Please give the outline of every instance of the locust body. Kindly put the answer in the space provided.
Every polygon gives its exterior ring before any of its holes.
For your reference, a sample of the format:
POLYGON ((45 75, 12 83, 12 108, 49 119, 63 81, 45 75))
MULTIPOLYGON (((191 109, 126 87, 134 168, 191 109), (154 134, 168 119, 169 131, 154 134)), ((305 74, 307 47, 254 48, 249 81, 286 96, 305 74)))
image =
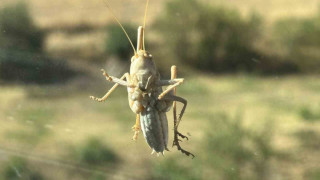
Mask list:
MULTIPOLYGON (((110 76, 103 70, 103 74, 107 80, 116 83, 106 94, 103 98, 98 98, 91 96, 89 97, 100 102, 105 101, 111 93, 118 85, 127 86, 129 106, 136 115, 136 123, 133 127, 134 133, 133 139, 136 140, 140 131, 142 131, 148 145, 153 149, 152 153, 155 152, 159 155, 159 153, 164 153, 164 150, 168 150, 167 146, 168 144, 168 123, 166 114, 173 105, 174 109, 174 143, 180 151, 189 156, 190 155, 194 157, 194 155, 184 150, 180 146, 178 137, 187 138, 187 137, 178 132, 177 128, 187 105, 187 101, 181 97, 175 96, 175 88, 183 82, 183 79, 177 79, 175 66, 172 67, 172 78, 169 80, 161 80, 160 75, 153 60, 153 58, 151 54, 144 49, 144 29, 141 25, 138 29, 138 33, 137 52, 134 48, 130 39, 127 34, 126 34, 133 48, 135 53, 131 60, 130 69, 130 73, 126 73, 120 78, 110 76), (174 101, 178 101, 184 104, 178 120, 176 116, 175 105, 174 101), (164 92, 162 88, 164 86, 168 86, 164 92)), ((122 28, 120 22, 116 19, 122 28)))
POLYGON ((160 79, 160 75, 152 58, 151 54, 144 50, 142 50, 143 42, 143 28, 139 26, 138 33, 138 45, 137 43, 138 51, 137 56, 133 56, 131 60, 130 71, 130 80, 133 87, 128 87, 128 95, 129 105, 132 111, 140 116, 140 127, 134 127, 136 131, 141 129, 148 145, 152 148, 154 152, 161 153, 167 148, 168 140, 168 123, 166 113, 172 105, 172 101, 160 100, 159 101, 158 96, 163 92, 162 89, 160 79))

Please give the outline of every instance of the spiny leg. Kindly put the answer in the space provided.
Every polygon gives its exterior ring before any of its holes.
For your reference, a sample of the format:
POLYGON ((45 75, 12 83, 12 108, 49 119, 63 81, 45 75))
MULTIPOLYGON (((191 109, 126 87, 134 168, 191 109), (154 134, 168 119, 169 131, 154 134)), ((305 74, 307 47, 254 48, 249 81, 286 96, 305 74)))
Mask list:
MULTIPOLYGON (((176 116, 176 101, 178 101, 184 104, 184 105, 179 116, 179 121, 177 122, 176 120, 174 125, 176 128, 179 124, 181 120, 187 105, 187 100, 184 99, 180 97, 176 96, 176 88, 175 86, 172 90, 172 95, 167 95, 173 102, 173 111, 175 118, 176 116)), ((171 80, 173 80, 177 78, 177 69, 175 65, 174 64, 171 68, 171 80)), ((179 133, 183 138, 187 138, 187 137, 179 133)))
MULTIPOLYGON (((175 141, 178 137, 177 136, 177 118, 176 105, 176 101, 173 101, 173 109, 174 125, 174 141, 175 143, 175 141)), ((174 64, 171 68, 171 79, 176 79, 177 77, 177 69, 175 65, 174 64)), ((174 87, 172 91, 172 93, 175 97, 176 93, 176 87, 174 87)), ((174 143, 172 144, 174 145, 174 143)))
MULTIPOLYGON (((90 98, 99 102, 102 102, 106 100, 110 95, 119 85, 120 84, 116 83, 102 98, 98 98, 93 96, 90 96, 90 98)), ((127 81, 130 81, 130 77, 129 73, 125 73, 120 79, 120 80, 124 80, 126 77, 127 81)), ((108 81, 112 81, 113 80, 112 77, 111 77, 103 70, 101 70, 108 81)))
POLYGON ((183 105, 182 109, 179 115, 179 118, 177 120, 177 126, 178 126, 181 120, 183 115, 184 115, 185 110, 187 106, 187 100, 181 97, 169 94, 168 94, 161 100, 173 101, 173 110, 175 110, 176 106, 176 101, 181 102, 183 105))
MULTIPOLYGON (((183 98, 178 96, 170 95, 172 94, 168 94, 162 99, 164 100, 173 101, 173 108, 174 118, 175 116, 174 121, 174 128, 176 131, 181 121, 183 115, 185 111, 187 104, 187 100, 186 100, 183 98), (179 118, 176 117, 176 101, 183 103, 183 107, 179 115, 179 118)), ((179 136, 188 140, 188 138, 180 133, 178 132, 177 132, 179 136)))
POLYGON ((132 139, 135 140, 137 140, 141 127, 140 129, 140 116, 138 113, 136 116, 136 124, 132 127, 133 131, 135 131, 134 135, 132 139))
MULTIPOLYGON (((183 135, 177 131, 177 118, 176 105, 176 101, 173 101, 173 108, 174 124, 174 143, 176 139, 178 139, 177 135, 181 135, 179 136, 183 135)), ((171 69, 171 80, 176 79, 177 77, 177 70, 176 66, 172 66, 171 69)), ((172 93, 175 97, 176 93, 176 87, 174 87, 172 91, 172 93)))
MULTIPOLYGON (((175 78, 171 79, 172 80, 165 82, 167 81, 162 81, 164 84, 161 85, 165 85, 166 83, 171 84, 166 90, 161 93, 158 97, 159 100, 163 99, 164 96, 173 90, 179 85, 183 83, 184 79, 183 78, 177 79, 178 78, 175 78)), ((172 66, 174 67, 176 66, 172 66)), ((175 68, 171 68, 173 69, 175 68)))
MULTIPOLYGON (((176 88, 175 86, 172 90, 173 92, 173 96, 169 97, 169 98, 173 100, 173 108, 174 126, 174 137, 173 146, 177 146, 177 149, 188 156, 190 156, 190 155, 194 158, 195 156, 191 153, 181 148, 179 141, 182 141, 177 137, 179 136, 188 140, 188 138, 180 133, 179 131, 178 133, 178 126, 181 120, 183 114, 186 108, 187 102, 185 99, 175 96, 176 94, 176 88), (176 105, 176 101, 179 101, 183 103, 184 105, 184 106, 179 116, 179 121, 177 120, 176 105)), ((171 69, 171 79, 176 79, 177 73, 176 66, 172 66, 171 69)))

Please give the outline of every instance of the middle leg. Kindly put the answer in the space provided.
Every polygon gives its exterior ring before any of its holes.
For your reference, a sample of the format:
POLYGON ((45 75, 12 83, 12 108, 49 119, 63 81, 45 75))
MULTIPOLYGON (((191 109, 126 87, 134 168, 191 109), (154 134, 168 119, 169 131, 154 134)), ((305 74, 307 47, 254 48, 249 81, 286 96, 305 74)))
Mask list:
POLYGON ((132 128, 134 132, 134 135, 132 139, 135 140, 137 140, 141 127, 140 129, 140 114, 137 114, 136 117, 136 123, 132 128))

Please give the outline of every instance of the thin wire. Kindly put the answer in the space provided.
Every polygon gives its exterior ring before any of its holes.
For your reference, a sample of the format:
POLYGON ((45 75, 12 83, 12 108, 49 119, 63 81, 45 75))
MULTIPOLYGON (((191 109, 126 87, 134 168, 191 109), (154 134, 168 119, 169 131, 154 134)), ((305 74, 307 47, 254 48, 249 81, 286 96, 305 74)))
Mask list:
POLYGON ((133 44, 129 36, 120 22, 117 18, 112 10, 109 5, 108 1, 106 0, 104 0, 104 4, 105 3, 107 7, 110 11, 113 17, 120 26, 128 39, 134 51, 135 56, 137 54, 133 44))
MULTIPOLYGON (((146 22, 147 12, 148 8, 149 0, 147 0, 146 6, 145 9, 144 23, 144 25, 143 26, 145 32, 146 22)), ((143 41, 143 48, 145 51, 145 45, 144 40, 145 34, 144 32, 143 41)))

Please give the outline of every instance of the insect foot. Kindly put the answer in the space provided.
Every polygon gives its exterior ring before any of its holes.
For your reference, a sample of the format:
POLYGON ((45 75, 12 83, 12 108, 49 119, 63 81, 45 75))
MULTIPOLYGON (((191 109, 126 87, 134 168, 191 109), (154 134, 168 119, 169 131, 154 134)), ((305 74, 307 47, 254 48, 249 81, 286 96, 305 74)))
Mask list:
POLYGON ((92 96, 89 96, 90 99, 100 102, 101 102, 105 101, 103 99, 92 96))
POLYGON ((185 150, 181 147, 179 142, 182 141, 177 137, 179 136, 183 138, 188 140, 188 138, 177 131, 175 129, 174 136, 173 146, 177 146, 177 149, 183 153, 184 154, 188 156, 192 156, 192 160, 195 156, 195 155, 185 150))
POLYGON ((104 76, 105 76, 108 81, 112 81, 112 78, 108 75, 104 69, 101 69, 101 71, 103 75, 104 76))
POLYGON ((176 130, 177 135, 184 139, 189 140, 187 136, 184 135, 177 131, 176 130))
POLYGON ((134 132, 134 134, 132 138, 135 142, 138 138, 138 136, 140 132, 140 127, 137 127, 135 124, 132 128, 134 132))

